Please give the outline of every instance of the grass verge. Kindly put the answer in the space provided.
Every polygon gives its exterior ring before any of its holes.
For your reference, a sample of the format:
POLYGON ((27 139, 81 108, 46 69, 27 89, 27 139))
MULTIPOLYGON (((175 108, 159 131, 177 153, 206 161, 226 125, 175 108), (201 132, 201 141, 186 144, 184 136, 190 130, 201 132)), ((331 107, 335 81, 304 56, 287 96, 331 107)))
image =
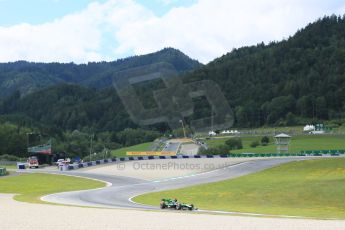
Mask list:
POLYGON ((34 203, 45 203, 39 199, 41 197, 50 194, 54 193, 71 191, 91 189, 99 188, 105 186, 105 183, 98 181, 70 176, 59 175, 45 174, 36 173, 32 174, 23 174, 18 176, 8 177, 4 177, 0 179, 0 193, 4 193, 19 194, 14 197, 15 200, 20 201, 34 203))
POLYGON ((185 188, 181 189, 146 194, 133 198, 135 202, 153 205, 159 204, 160 199, 166 197, 175 197, 184 202, 192 203, 201 209, 244 212, 268 214, 298 216, 320 218, 336 218, 345 219, 345 202, 344 198, 345 190, 345 158, 339 158, 337 159, 323 159, 294 162, 282 165, 253 174, 230 180, 185 188))
POLYGON ((146 142, 148 143, 144 143, 128 147, 118 149, 114 150, 111 152, 112 156, 119 157, 124 157, 126 156, 126 152, 133 151, 147 151, 150 147, 152 143, 153 142, 146 142))
MULTIPOLYGON (((301 136, 293 136, 291 142, 289 146, 289 152, 294 153, 300 152, 302 150, 334 150, 345 149, 345 136, 335 136, 313 135, 303 135, 301 136)), ((276 147, 274 143, 273 138, 270 138, 270 143, 266 146, 258 146, 254 148, 250 147, 250 144, 254 141, 258 141, 260 144, 261 137, 241 137, 243 145, 243 149, 237 150, 232 150, 231 153, 242 153, 246 152, 255 153, 273 153, 277 152, 276 147)), ((214 139, 206 140, 206 143, 211 147, 216 147, 225 144, 225 141, 230 138, 226 138, 224 139, 214 139)))

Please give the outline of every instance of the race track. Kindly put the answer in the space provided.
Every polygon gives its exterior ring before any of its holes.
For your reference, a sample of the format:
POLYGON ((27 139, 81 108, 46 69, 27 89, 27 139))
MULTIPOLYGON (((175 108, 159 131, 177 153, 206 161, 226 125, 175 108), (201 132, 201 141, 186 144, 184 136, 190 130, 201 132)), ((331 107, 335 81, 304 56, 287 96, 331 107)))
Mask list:
POLYGON ((268 159, 250 160, 211 171, 176 177, 151 181, 121 176, 94 174, 80 171, 64 172, 64 174, 86 177, 105 181, 112 184, 105 188, 93 190, 61 193, 48 195, 42 198, 45 201, 55 203, 96 207, 119 208, 153 210, 158 209, 158 205, 159 201, 157 201, 157 207, 143 205, 132 202, 131 198, 135 196, 150 192, 174 189, 200 184, 214 182, 234 178, 256 172, 284 163, 299 160, 311 159, 308 157, 301 157, 293 158, 280 158, 268 159))

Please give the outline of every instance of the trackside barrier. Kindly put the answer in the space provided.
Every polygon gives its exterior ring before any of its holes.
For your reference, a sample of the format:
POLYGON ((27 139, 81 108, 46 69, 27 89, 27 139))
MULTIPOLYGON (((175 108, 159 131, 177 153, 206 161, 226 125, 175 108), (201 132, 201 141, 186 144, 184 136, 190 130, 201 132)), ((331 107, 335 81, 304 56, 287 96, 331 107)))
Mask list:
POLYGON ((340 155, 341 154, 345 154, 345 150, 304 150, 302 151, 301 152, 301 153, 306 154, 336 154, 340 155))
POLYGON ((90 167, 97 165, 111 163, 142 160, 166 159, 175 159, 198 158, 249 158, 260 157, 264 158, 285 157, 294 157, 317 156, 340 156, 345 154, 345 150, 309 150, 305 151, 301 151, 300 153, 252 153, 232 154, 210 155, 188 155, 166 156, 148 156, 128 157, 112 158, 101 160, 97 160, 95 161, 76 164, 72 164, 68 166, 68 170, 73 170, 81 168, 90 167))

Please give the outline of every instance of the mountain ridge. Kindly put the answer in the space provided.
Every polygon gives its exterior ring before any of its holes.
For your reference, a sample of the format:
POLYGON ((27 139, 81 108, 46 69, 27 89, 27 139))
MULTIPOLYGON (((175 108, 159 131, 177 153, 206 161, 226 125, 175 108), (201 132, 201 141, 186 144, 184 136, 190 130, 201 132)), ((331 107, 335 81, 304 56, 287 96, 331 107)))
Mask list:
POLYGON ((99 89, 108 87, 111 82, 111 74, 123 70, 128 70, 132 68, 148 65, 160 62, 166 62, 174 66, 179 73, 199 68, 202 64, 197 61, 190 58, 179 50, 172 48, 165 48, 154 53, 130 57, 110 62, 90 62, 86 64, 62 63, 40 63, 21 61, 6 63, 0 63, 0 98, 6 97, 19 90, 22 95, 26 95, 44 88, 58 84, 67 83, 73 83, 99 89))

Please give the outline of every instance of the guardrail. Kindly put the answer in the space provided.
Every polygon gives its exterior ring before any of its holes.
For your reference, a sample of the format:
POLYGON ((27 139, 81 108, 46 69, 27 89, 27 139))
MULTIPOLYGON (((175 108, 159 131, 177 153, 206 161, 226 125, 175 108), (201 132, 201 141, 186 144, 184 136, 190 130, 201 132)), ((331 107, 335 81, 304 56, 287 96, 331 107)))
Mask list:
POLYGON ((345 154, 345 150, 302 150, 301 153, 308 154, 345 154))
POLYGON ((16 161, 10 161, 4 160, 0 160, 0 165, 4 166, 7 165, 16 165, 16 161))

